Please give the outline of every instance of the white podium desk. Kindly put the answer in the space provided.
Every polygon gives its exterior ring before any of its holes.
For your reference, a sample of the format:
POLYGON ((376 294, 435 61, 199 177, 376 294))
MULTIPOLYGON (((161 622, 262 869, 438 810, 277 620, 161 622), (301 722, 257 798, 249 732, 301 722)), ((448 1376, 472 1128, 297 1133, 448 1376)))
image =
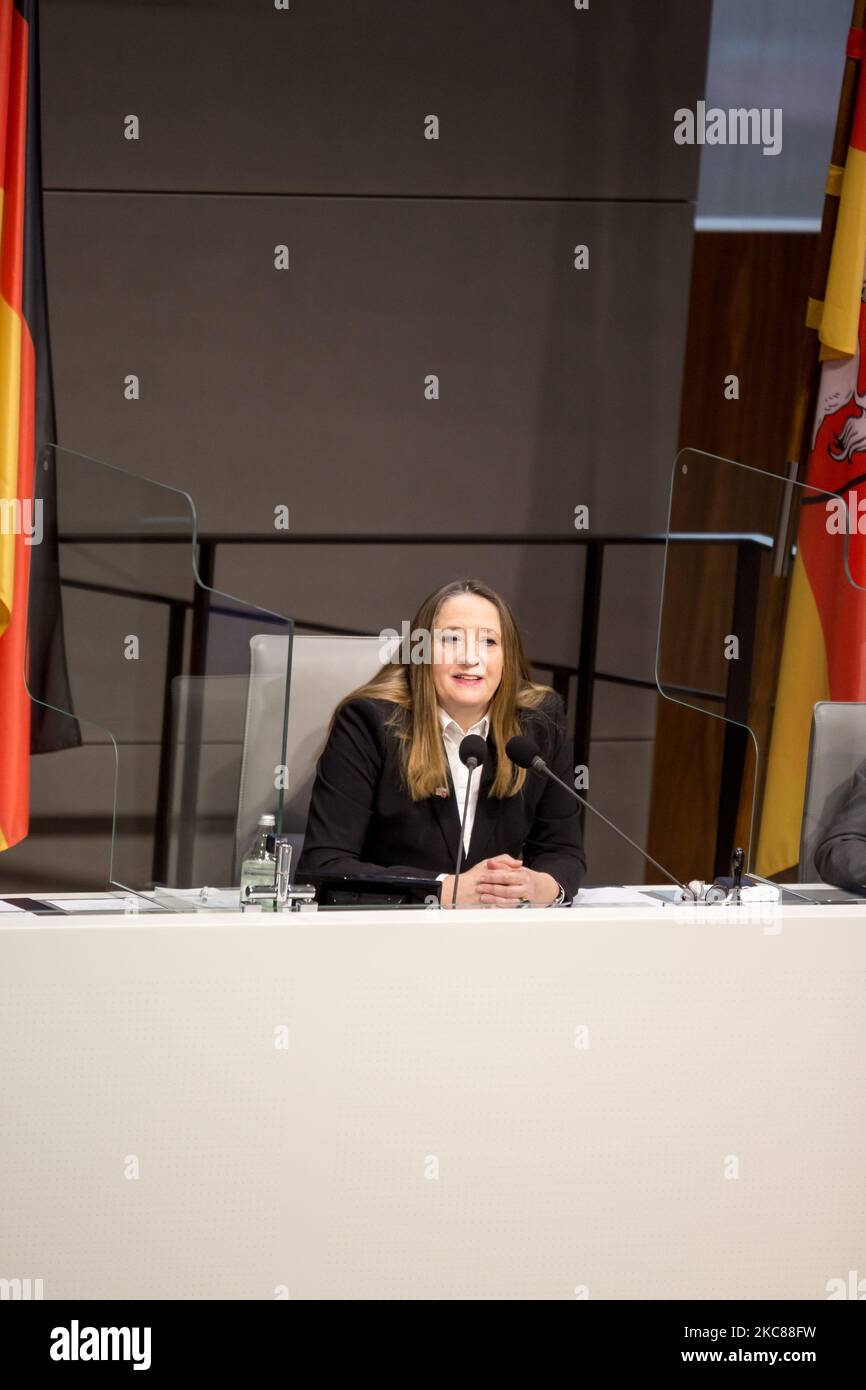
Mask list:
POLYGON ((0 1204, 0 1277, 41 1282, 44 1298, 317 1299, 822 1299, 853 1270, 866 1273, 866 907, 794 907, 762 914, 749 909, 614 909, 191 916, 0 918, 0 1204))

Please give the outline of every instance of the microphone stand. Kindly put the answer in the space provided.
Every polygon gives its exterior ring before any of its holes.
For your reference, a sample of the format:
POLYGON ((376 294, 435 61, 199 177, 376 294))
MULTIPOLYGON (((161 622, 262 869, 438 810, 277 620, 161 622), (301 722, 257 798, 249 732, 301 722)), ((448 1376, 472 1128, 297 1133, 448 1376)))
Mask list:
POLYGON ((686 884, 680 881, 623 831, 552 771, 539 754, 532 758, 531 765, 533 769, 555 782, 585 807, 602 820, 605 824, 630 845, 682 891, 686 899, 696 901, 695 892, 686 884))
POLYGON ((460 828, 459 843, 452 893, 451 907, 455 908, 456 904, 458 884, 464 855, 464 830, 467 815, 472 774, 479 765, 477 758, 471 757, 466 760, 468 772, 463 811, 460 828))

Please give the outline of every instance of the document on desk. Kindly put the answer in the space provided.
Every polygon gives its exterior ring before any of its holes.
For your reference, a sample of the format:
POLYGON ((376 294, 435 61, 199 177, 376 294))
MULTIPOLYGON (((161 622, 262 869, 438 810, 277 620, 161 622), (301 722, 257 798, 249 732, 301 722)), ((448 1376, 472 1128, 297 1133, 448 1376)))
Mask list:
POLYGON ((576 910, 582 907, 625 907, 636 906, 659 909, 665 906, 663 901, 637 890, 623 887, 611 886, 612 887, 580 888, 572 905, 576 910))

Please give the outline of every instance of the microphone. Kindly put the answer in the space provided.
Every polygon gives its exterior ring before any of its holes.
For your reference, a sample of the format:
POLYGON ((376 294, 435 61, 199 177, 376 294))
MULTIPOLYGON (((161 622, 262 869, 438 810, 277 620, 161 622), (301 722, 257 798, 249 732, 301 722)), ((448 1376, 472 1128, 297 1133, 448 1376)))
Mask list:
POLYGON ((488 746, 486 742, 480 735, 472 734, 463 737, 458 751, 460 759, 468 769, 468 774, 459 838, 459 844, 453 886, 451 906, 456 906, 458 884, 464 853, 464 834, 472 775, 476 768, 483 764, 487 756, 488 746))
POLYGON ((533 770, 554 782, 600 819, 663 874, 669 880, 681 889, 686 898, 696 902, 695 891, 679 880, 592 805, 552 771, 538 752, 537 748, 530 738, 522 735, 512 736, 505 746, 506 755, 519 767, 533 770))
POLYGON ((731 864, 733 881, 732 894, 734 903, 740 904, 741 900, 741 889, 744 861, 744 850, 740 847, 736 847, 733 852, 731 864))

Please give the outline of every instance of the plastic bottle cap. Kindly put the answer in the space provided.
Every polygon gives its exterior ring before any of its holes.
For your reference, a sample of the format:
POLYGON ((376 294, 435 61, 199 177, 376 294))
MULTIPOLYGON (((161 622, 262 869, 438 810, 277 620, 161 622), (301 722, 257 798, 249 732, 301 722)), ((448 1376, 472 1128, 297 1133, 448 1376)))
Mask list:
POLYGON ((261 826, 275 826, 275 815, 270 813, 265 813, 260 816, 258 824, 261 826))

